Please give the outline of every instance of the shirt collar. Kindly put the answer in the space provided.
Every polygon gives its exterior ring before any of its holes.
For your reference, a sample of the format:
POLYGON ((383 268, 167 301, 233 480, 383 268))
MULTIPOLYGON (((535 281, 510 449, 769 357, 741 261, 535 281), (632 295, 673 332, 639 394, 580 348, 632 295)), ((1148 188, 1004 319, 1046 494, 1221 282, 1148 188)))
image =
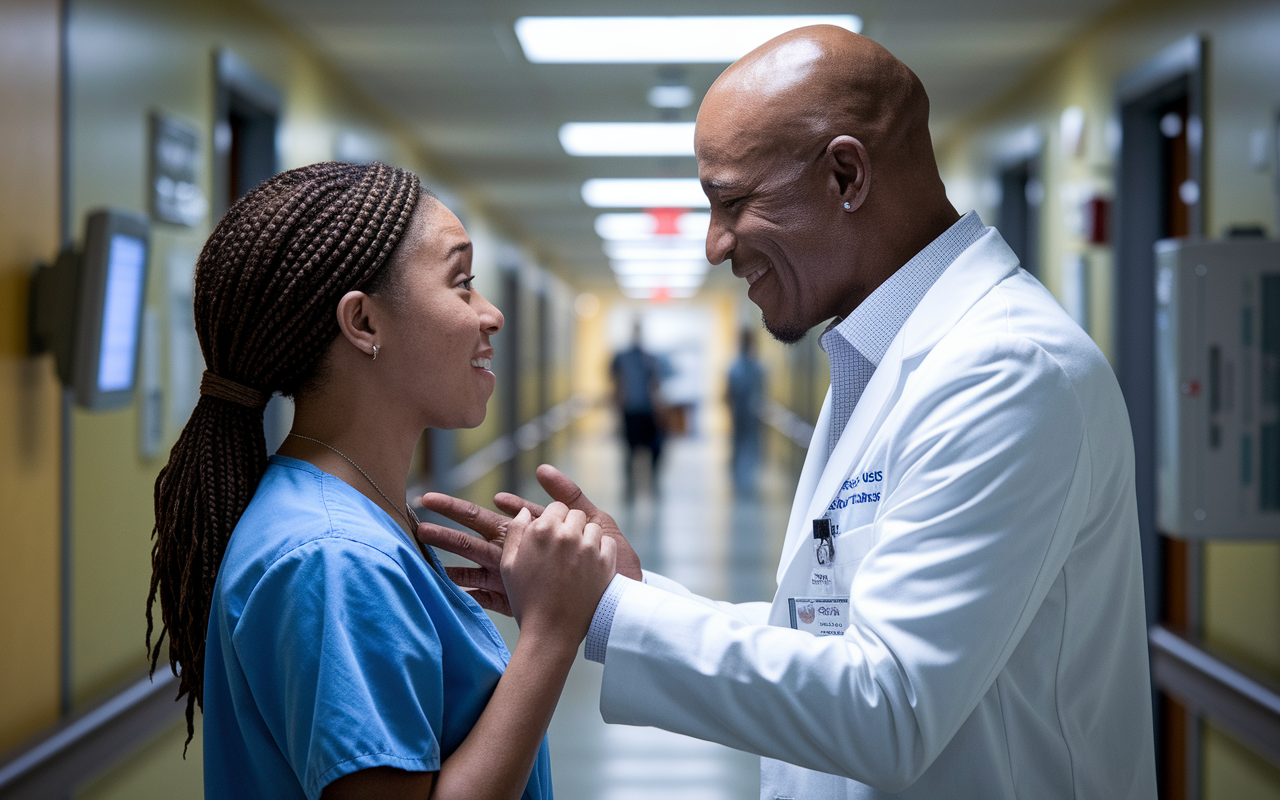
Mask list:
POLYGON ((987 230, 976 211, 970 211, 895 272, 845 318, 834 320, 823 333, 820 342, 828 355, 837 344, 833 337, 837 334, 875 366, 879 365, 893 340, 923 297, 945 270, 987 230))

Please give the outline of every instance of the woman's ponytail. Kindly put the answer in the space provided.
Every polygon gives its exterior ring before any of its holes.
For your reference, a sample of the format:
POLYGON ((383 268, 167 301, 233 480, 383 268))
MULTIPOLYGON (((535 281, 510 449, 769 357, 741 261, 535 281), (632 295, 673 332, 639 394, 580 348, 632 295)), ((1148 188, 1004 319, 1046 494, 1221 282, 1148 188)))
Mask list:
POLYGON ((209 611, 218 569, 229 537, 252 497, 267 465, 262 411, 273 392, 293 395, 313 376, 329 344, 338 334, 334 308, 343 294, 368 284, 386 263, 408 226, 421 191, 416 175, 381 164, 361 165, 324 163, 285 172, 261 184, 232 206, 207 242, 196 265, 195 292, 196 328, 207 367, 199 400, 156 480, 153 572, 148 600, 146 644, 154 673, 166 634, 169 640, 169 662, 180 680, 179 697, 187 696, 188 743, 194 731, 194 706, 203 702, 204 653, 209 611), (159 597, 163 625, 153 644, 152 606, 159 597))

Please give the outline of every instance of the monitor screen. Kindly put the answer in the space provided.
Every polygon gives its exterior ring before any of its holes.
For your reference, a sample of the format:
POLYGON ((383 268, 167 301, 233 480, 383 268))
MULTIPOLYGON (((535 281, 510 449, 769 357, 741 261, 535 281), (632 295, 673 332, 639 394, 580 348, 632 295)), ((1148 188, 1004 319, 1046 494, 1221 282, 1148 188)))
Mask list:
POLYGON ((141 238, 117 233, 111 236, 109 247, 97 382, 99 391, 105 392, 129 389, 133 384, 137 346, 138 322, 143 296, 145 273, 146 244, 141 238))

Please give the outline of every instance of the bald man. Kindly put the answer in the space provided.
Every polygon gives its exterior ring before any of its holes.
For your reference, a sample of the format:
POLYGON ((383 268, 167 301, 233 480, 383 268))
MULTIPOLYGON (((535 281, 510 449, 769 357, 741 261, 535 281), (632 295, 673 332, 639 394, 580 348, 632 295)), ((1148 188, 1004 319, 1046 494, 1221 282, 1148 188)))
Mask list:
MULTIPOLYGON (((789 343, 831 319, 820 339, 831 361, 831 383, 796 491, 773 603, 727 604, 696 596, 675 582, 643 570, 611 519, 591 505, 568 479, 546 466, 538 475, 552 496, 584 510, 619 537, 619 572, 596 609, 585 654, 604 664, 601 711, 608 722, 656 726, 761 754, 761 798, 1155 798, 1155 770, 1131 435, 1118 386, 1102 354, 975 212, 961 217, 946 198, 929 139, 927 94, 912 71, 871 40, 836 28, 815 26, 774 39, 730 67, 710 89, 698 114, 695 145, 700 178, 712 205, 707 258, 731 263, 774 336, 789 343)), ((493 607, 502 602, 495 547, 424 527, 425 539, 482 562, 457 578, 493 607)), ((443 497, 426 501, 500 543, 504 521, 443 497)), ((512 513, 523 501, 499 495, 497 505, 512 513)))

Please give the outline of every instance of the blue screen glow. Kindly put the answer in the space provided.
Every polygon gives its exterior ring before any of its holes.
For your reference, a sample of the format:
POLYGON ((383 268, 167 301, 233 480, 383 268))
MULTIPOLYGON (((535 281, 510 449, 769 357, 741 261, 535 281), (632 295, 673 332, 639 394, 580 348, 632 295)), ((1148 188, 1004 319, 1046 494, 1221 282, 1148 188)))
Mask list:
POLYGON ((117 234, 112 236, 109 251, 98 375, 98 389, 103 392, 129 389, 133 383, 139 318, 143 294, 143 284, 146 250, 143 240, 130 236, 117 234))

